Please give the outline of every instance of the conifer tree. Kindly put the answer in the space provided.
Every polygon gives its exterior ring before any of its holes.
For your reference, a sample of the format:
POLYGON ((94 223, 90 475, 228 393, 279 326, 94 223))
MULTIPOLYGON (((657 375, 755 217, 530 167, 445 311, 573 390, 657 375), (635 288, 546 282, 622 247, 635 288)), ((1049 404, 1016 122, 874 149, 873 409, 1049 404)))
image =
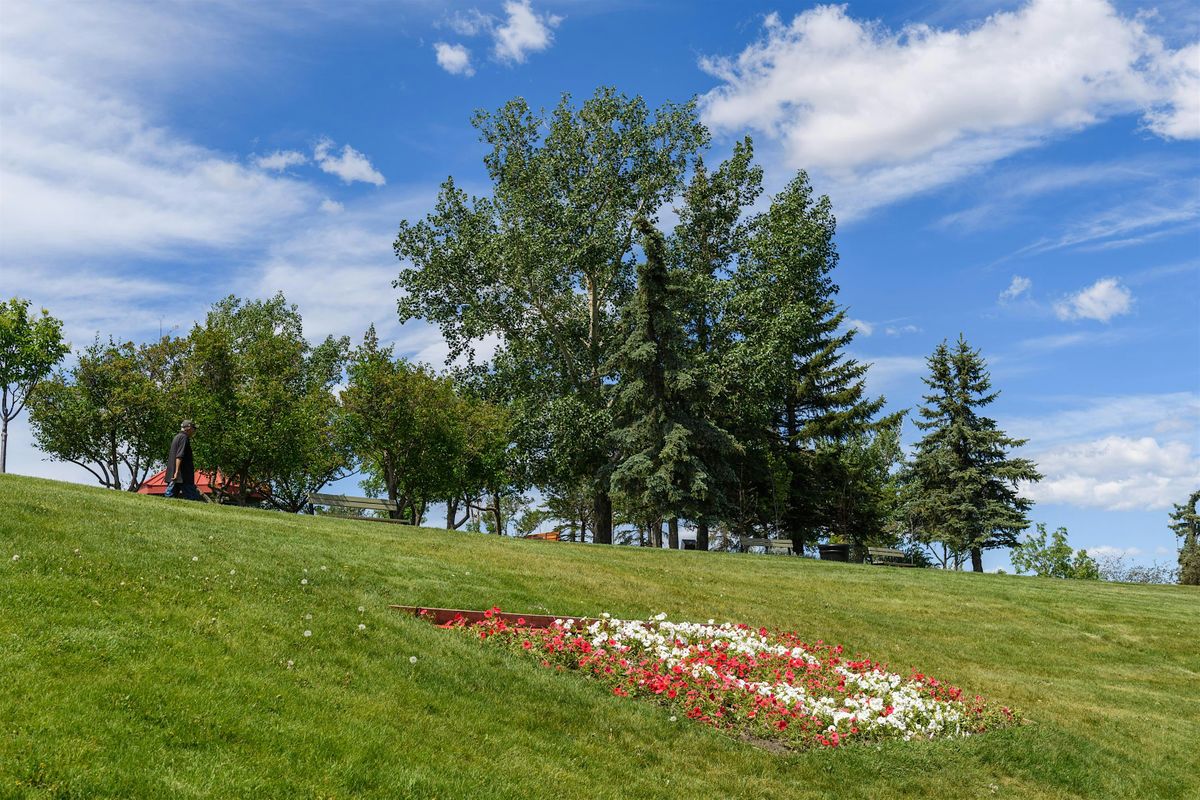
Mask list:
POLYGON ((1170 515, 1171 522, 1169 526, 1182 541, 1179 557, 1179 583, 1186 585, 1200 585, 1200 514, 1197 509, 1200 502, 1200 491, 1193 492, 1185 504, 1175 504, 1174 510, 1170 515))
POLYGON ((644 217, 637 220, 646 258, 638 267, 637 289, 625 308, 624 341, 614 359, 614 370, 620 377, 615 404, 615 439, 623 456, 610 477, 614 491, 633 522, 661 527, 661 520, 668 517, 704 518, 714 513, 720 505, 723 488, 730 478, 726 457, 735 448, 732 438, 705 416, 711 389, 702 369, 690 361, 685 333, 678 314, 683 290, 667 268, 664 236, 644 217))
POLYGON ((919 538, 946 543, 953 551, 970 554, 973 572, 982 572, 982 550, 1018 545, 1018 535, 1030 526, 1027 514, 1033 503, 1019 494, 1018 483, 1039 481, 1042 477, 1031 460, 1009 456, 1009 452, 1027 441, 1011 438, 998 428, 996 422, 978 412, 997 399, 983 356, 960 336, 952 350, 944 340, 927 360, 931 375, 923 379, 931 392, 925 396, 917 426, 925 433, 905 477, 909 487, 907 516, 917 522, 919 538))
MULTIPOLYGON (((765 504, 759 515, 769 519, 799 547, 830 533, 846 506, 835 508, 840 490, 826 479, 838 471, 839 445, 895 424, 897 416, 876 419, 885 398, 867 398, 864 379, 868 366, 846 355, 857 331, 844 325, 846 311, 836 303, 838 288, 830 276, 839 259, 833 239, 836 225, 828 197, 813 198, 807 175, 802 172, 773 200, 768 211, 757 220, 749 240, 747 256, 734 277, 734 295, 730 305, 737 327, 732 361, 746 416, 738 439, 759 453, 758 468, 744 471, 754 486, 741 491, 765 504), (748 440, 763 436, 757 447, 748 440)), ((754 516, 741 509, 743 520, 754 516)))
MULTIPOLYGON (((753 146, 748 137, 735 145, 733 155, 711 174, 699 157, 679 210, 680 221, 674 230, 671 242, 672 264, 678 273, 682 291, 680 321, 686 328, 689 359, 707 378, 712 388, 704 415, 720 427, 732 431, 739 427, 739 412, 748 407, 738 395, 738 386, 729 381, 726 366, 734 333, 726 316, 731 283, 728 279, 745 247, 752 220, 745 218, 745 213, 762 192, 762 169, 752 164, 753 146)), ((697 549, 708 549, 710 519, 703 517, 695 520, 697 549)), ((677 519, 670 522, 677 530, 677 519)))

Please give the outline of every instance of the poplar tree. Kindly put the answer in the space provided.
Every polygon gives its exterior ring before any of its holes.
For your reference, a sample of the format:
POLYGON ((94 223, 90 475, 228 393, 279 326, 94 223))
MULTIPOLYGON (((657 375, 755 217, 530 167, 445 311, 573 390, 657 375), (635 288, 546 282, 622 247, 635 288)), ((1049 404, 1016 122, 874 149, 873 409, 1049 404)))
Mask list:
POLYGON ((998 398, 980 351, 969 346, 962 334, 952 349, 944 340, 927 360, 930 372, 923 380, 930 390, 925 396, 916 425, 924 434, 904 478, 910 487, 906 516, 916 522, 918 538, 942 542, 958 553, 969 553, 973 571, 983 572, 982 550, 1018 546, 1018 535, 1030 526, 1027 514, 1033 503, 1019 494, 1019 484, 1042 479, 1033 461, 1009 455, 1027 441, 1011 438, 998 428, 997 423, 979 412, 998 398))
POLYGON ((658 527, 666 517, 702 519, 713 515, 721 505, 722 492, 732 477, 726 460, 736 446, 731 437, 706 417, 712 392, 703 367, 691 359, 680 313, 683 288, 667 266, 664 236, 643 217, 637 220, 646 260, 638 266, 637 290, 625 309, 624 341, 614 359, 614 372, 620 377, 615 402, 615 439, 622 457, 611 477, 612 487, 633 522, 658 527))
POLYGON ((14 297, 5 303, 0 303, 0 475, 6 471, 6 463, 9 422, 19 415, 39 383, 48 376, 71 348, 62 340, 62 322, 51 316, 43 309, 40 317, 29 314, 29 300, 14 297))
POLYGON ((423 221, 402 223, 393 248, 404 265, 394 285, 404 292, 399 304, 400 319, 422 318, 437 324, 450 347, 451 358, 473 355, 473 343, 489 338, 500 343, 489 369, 517 415, 518 440, 531 442, 541 483, 587 479, 593 496, 595 542, 612 543, 612 511, 608 482, 616 453, 610 433, 612 393, 604 372, 619 344, 619 311, 634 286, 633 220, 640 215, 652 218, 682 186, 683 176, 707 138, 693 102, 650 110, 644 101, 603 87, 577 109, 566 94, 555 110, 537 113, 522 99, 512 100, 494 113, 480 112, 473 121, 490 151, 483 159, 494 188, 488 197, 469 197, 450 178, 444 183, 435 208, 423 221), (561 475, 563 464, 570 464, 572 475, 561 475))

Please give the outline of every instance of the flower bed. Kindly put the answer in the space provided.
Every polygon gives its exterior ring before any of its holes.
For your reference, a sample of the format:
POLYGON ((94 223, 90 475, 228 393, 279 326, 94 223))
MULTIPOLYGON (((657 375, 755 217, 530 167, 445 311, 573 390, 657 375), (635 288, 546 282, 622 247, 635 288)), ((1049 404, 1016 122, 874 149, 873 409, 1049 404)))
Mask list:
POLYGON ((803 642, 796 633, 770 631, 741 624, 669 622, 662 613, 647 621, 622 621, 604 615, 598 620, 560 619, 547 628, 531 628, 521 619, 509 623, 495 607, 474 625, 461 616, 445 625, 534 658, 544 667, 582 672, 608 685, 614 695, 649 698, 690 719, 736 735, 775 742, 792 748, 839 747, 849 743, 967 736, 1018 722, 1016 714, 918 672, 906 678, 867 658, 846 658, 841 645, 803 642))

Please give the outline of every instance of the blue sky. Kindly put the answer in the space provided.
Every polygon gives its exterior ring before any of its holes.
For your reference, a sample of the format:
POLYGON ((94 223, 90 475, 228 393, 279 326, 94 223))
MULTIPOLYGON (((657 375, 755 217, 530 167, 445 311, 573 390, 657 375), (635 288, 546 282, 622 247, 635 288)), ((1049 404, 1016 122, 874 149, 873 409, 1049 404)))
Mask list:
MULTIPOLYGON (((919 404, 924 359, 941 339, 963 333, 987 357, 1001 395, 992 412, 1010 434, 1030 438, 1025 452, 1040 463, 1047 479, 1033 489, 1035 520, 1069 527, 1074 545, 1125 552, 1138 560, 1174 560, 1166 511, 1200 485, 1200 11, 1187 2, 1116 3, 1098 0, 812 4, 736 2, 519 2, 75 3, 6 1, 0 8, 0 294, 26 296, 64 319, 75 346, 99 334, 138 341, 189 327, 215 299, 230 293, 261 298, 280 290, 301 307, 309 335, 360 335, 372 322, 408 356, 438 363, 446 350, 429 325, 396 322, 391 244, 398 222, 425 214, 446 175, 480 194, 488 189, 470 114, 521 94, 536 106, 552 106, 563 91, 583 98, 605 83, 657 103, 697 96, 714 136, 711 163, 745 133, 753 135, 769 188, 779 188, 801 167, 832 200, 839 220, 841 298, 861 332, 853 352, 874 365, 869 383, 897 409, 919 404)), ((47 462, 31 448, 24 416, 11 432, 10 471, 76 480, 90 479, 76 467, 47 462)), ((1004 553, 991 553, 988 568, 1006 564, 1004 553)))

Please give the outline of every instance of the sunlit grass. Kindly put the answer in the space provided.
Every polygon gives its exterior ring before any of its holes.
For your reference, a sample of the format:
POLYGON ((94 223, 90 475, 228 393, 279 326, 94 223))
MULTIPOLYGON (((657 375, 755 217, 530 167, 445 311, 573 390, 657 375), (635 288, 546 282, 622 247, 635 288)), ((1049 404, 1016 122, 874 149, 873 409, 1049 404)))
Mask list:
POLYGON ((1200 593, 1189 587, 1133 586, 827 564, 782 556, 740 556, 520 541, 178 502, 3 475, 0 494, 0 797, 865 797, 1200 797, 1193 766, 1200 733, 1200 654, 1195 643, 1200 593), (483 608, 496 604, 514 611, 640 617, 664 610, 674 619, 723 619, 791 629, 888 662, 899 671, 916 668, 1021 710, 1032 723, 976 738, 778 755, 678 719, 653 705, 616 698, 590 681, 551 671, 389 610, 389 603, 483 608))

